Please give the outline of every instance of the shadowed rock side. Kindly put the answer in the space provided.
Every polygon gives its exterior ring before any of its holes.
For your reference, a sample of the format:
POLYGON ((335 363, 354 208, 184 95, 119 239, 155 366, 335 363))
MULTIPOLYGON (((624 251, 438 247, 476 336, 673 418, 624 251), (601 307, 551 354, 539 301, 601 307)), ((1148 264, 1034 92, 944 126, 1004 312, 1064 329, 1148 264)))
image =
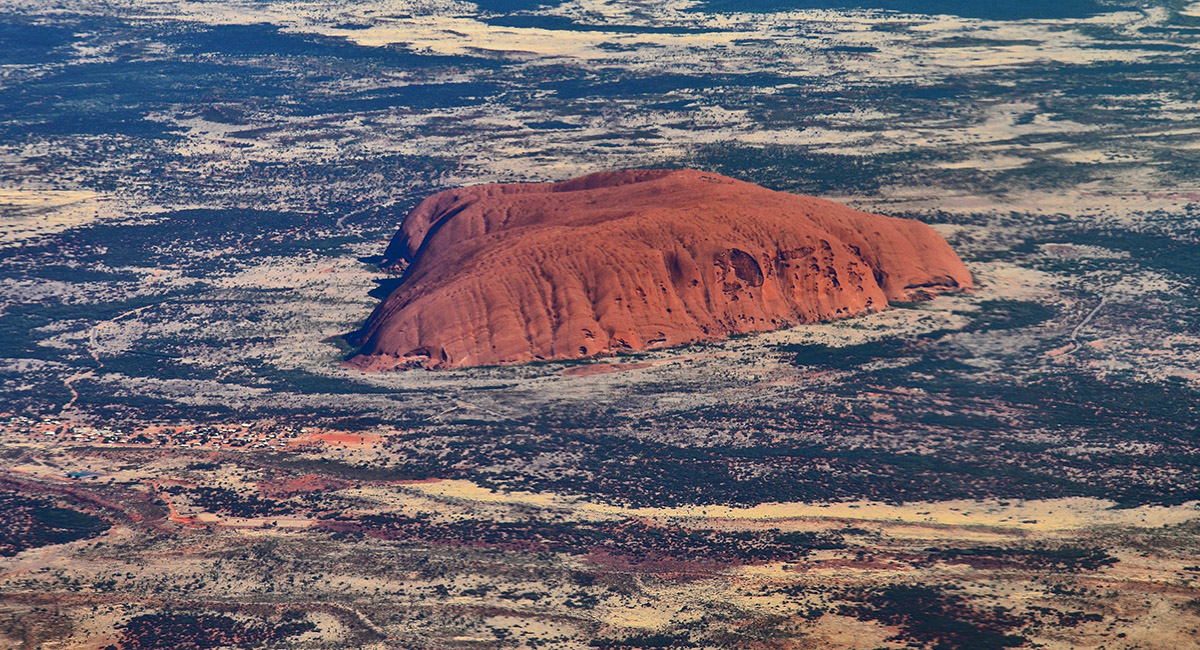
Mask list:
POLYGON ((970 273, 942 238, 921 222, 862 213, 830 201, 778 192, 722 176, 691 170, 605 172, 553 184, 485 185, 441 192, 424 201, 409 214, 385 253, 385 266, 406 267, 404 280, 350 339, 361 351, 350 363, 364 369, 379 370, 417 364, 429 367, 456 367, 584 357, 598 354, 678 345, 882 310, 890 300, 918 300, 944 290, 970 287, 970 273))

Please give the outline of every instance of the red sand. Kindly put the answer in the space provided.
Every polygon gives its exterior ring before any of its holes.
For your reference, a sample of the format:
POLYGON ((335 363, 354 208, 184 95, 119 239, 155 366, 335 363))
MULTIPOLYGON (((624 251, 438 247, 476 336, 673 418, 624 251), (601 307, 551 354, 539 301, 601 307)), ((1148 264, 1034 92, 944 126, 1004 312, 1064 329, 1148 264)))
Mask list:
POLYGON ((371 434, 329 433, 317 433, 308 435, 292 440, 291 444, 295 446, 307 444, 318 443, 341 446, 356 447, 372 445, 382 441, 382 436, 371 434))

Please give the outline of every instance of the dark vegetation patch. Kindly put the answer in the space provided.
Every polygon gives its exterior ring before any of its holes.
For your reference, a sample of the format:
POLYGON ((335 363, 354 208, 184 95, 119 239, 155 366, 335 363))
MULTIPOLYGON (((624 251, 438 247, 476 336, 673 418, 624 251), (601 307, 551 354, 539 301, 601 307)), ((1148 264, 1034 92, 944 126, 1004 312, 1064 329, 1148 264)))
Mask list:
MULTIPOLYGON (((50 302, 46 303, 30 303, 10 305, 0 315, 0 355, 7 358, 25 358, 62 361, 67 361, 73 353, 82 354, 83 350, 67 351, 54 347, 39 345, 41 337, 37 329, 55 324, 68 324, 76 321, 81 325, 114 317, 123 312, 150 304, 150 298, 143 301, 125 301, 115 300, 98 304, 50 302)), ((95 366, 90 358, 83 362, 89 366, 95 366)))
POLYGON ((222 462, 198 461, 189 463, 185 467, 185 469, 193 471, 211 471, 220 469, 222 466, 222 462))
POLYGON ((1072 571, 1086 570, 1093 571, 1118 563, 1118 559, 1099 548, 1070 546, 1039 548, 1006 548, 991 546, 980 547, 940 549, 936 548, 927 549, 929 560, 955 564, 966 564, 976 568, 984 568, 1000 566, 1014 566, 1040 570, 1049 569, 1072 571))
POLYGON ((1057 235, 1050 243, 1069 243, 1096 246, 1113 250, 1128 252, 1131 258, 1144 266, 1177 275, 1191 282, 1200 281, 1200 230, 1185 230, 1171 236, 1159 233, 1124 230, 1098 231, 1079 231, 1057 235))
POLYGON ((275 25, 261 23, 241 25, 183 25, 174 32, 164 35, 164 40, 174 46, 179 54, 241 58, 317 59, 335 62, 368 64, 393 69, 416 70, 451 67, 471 67, 496 68, 498 63, 489 59, 466 56, 450 56, 416 53, 401 46, 379 47, 361 46, 347 39, 309 34, 295 34, 283 32, 275 25))
POLYGON ((290 513, 294 509, 285 502, 260 496, 253 493, 242 493, 228 488, 205 486, 186 488, 178 486, 170 486, 162 490, 169 494, 187 497, 190 502, 206 511, 236 517, 259 517, 290 513))
POLYGON ((301 457, 291 454, 271 453, 257 457, 263 468, 281 468, 304 474, 312 473, 330 476, 341 480, 368 482, 373 481, 385 481, 422 480, 452 474, 452 468, 434 458, 426 458, 419 462, 406 463, 402 461, 400 465, 386 466, 364 462, 353 463, 319 456, 301 457))
POLYGON ((667 649, 672 648, 691 648, 698 647, 698 643, 692 642, 691 635, 686 632, 647 632, 616 638, 599 638, 589 641, 589 647, 605 650, 667 649))
POLYGON ((480 422, 425 426, 391 436, 385 444, 395 456, 393 473, 409 477, 464 478, 497 490, 528 490, 593 495, 616 503, 661 506, 704 503, 736 504, 871 499, 889 503, 925 500, 931 493, 947 499, 1096 497, 1128 505, 1151 503, 1178 504, 1200 497, 1200 457, 1191 438, 1200 415, 1194 389, 1180 383, 1135 383, 1064 372, 1017 382, 955 365, 959 347, 948 341, 900 351, 889 366, 873 368, 865 382, 840 381, 808 389, 797 403, 724 404, 636 418, 607 409, 548 411, 522 421, 480 422), (670 443, 654 440, 654 432, 699 429, 719 434, 733 427, 748 434, 738 444, 670 443), (1097 451, 1078 453, 1061 450, 1083 444, 1097 451), (1139 451, 1126 449, 1129 441, 1139 442, 1139 451))
POLYGON ((319 394, 349 394, 353 395, 370 394, 397 394, 396 390, 363 382, 359 382, 343 377, 331 377, 293 368, 277 369, 266 364, 259 364, 256 370, 260 371, 259 376, 265 379, 264 383, 277 390, 306 395, 319 394))
POLYGON ((1124 42, 1107 42, 1105 43, 1099 43, 1094 46, 1096 49, 1117 50, 1133 50, 1146 51, 1169 52, 1185 52, 1191 49, 1185 46, 1167 43, 1124 42))
POLYGON ((1112 9, 1092 0, 1009 0, 1002 2, 982 0, 704 0, 701 5, 706 11, 721 12, 750 12, 767 13, 805 9, 839 9, 884 10, 915 14, 949 14, 965 17, 998 20, 1016 20, 1089 17, 1112 9))
MULTIPOLYGON (((431 70, 494 69, 497 62, 482 58, 427 56, 398 48, 358 46, 343 39, 283 33, 271 25, 228 25, 197 28, 189 26, 148 36, 138 32, 137 47, 106 60, 62 66, 36 78, 20 80, 19 87, 0 96, 0 132, 25 138, 31 135, 100 135, 119 134, 139 138, 159 139, 175 137, 167 124, 145 118, 150 112, 178 106, 216 107, 236 112, 268 105, 279 114, 310 115, 386 109, 396 106, 419 107, 460 106, 494 90, 490 86, 475 84, 412 85, 379 91, 367 90, 338 94, 312 92, 316 86, 329 80, 330 70, 311 64, 312 60, 333 60, 337 65, 366 75, 374 68, 399 69, 422 73, 431 70), (152 55, 151 44, 159 40, 176 51, 174 60, 152 55), (306 64, 299 74, 289 74, 290 66, 306 64)), ((18 55, 26 59, 52 57, 64 41, 52 28, 6 23, 18 55)), ((101 30, 135 30, 128 25, 106 24, 101 30)))
POLYGON ((12 556, 25 550, 97 537, 110 528, 111 524, 101 518, 75 510, 56 506, 49 502, 24 496, 12 491, 0 491, 0 556, 12 556))
POLYGON ((544 121, 526 122, 525 125, 531 129, 542 130, 571 130, 583 128, 582 125, 574 124, 559 120, 548 120, 544 121))
MULTIPOLYGON (((169 397, 150 395, 142 391, 126 389, 115 390, 98 382, 81 382, 77 387, 81 395, 79 403, 87 405, 89 411, 97 420, 117 425, 133 425, 150 421, 206 423, 228 422, 242 416, 246 413, 225 404, 185 404, 169 397)), ((133 440, 139 444, 151 444, 151 440, 145 437, 133 440)), ((51 406, 52 410, 62 406, 62 401, 51 406)))
POLYGON ((693 153, 687 164, 698 169, 703 169, 756 183, 774 189, 810 195, 823 195, 843 193, 870 194, 877 192, 882 186, 898 181, 916 167, 927 154, 913 152, 895 153, 883 153, 867 156, 813 152, 795 147, 779 146, 749 146, 723 142, 718 145, 698 147, 693 153))
POLYGON ((1009 330, 1035 326, 1050 320, 1057 315, 1057 310, 1052 306, 1030 301, 1006 300, 988 300, 977 303, 978 311, 966 313, 971 320, 962 331, 967 332, 983 332, 997 330, 1009 330))
POLYGON ((970 320, 965 327, 955 330, 939 330, 907 338, 891 338, 865 343, 839 347, 820 344, 785 344, 776 349, 791 356, 792 363, 799 365, 810 365, 844 369, 852 368, 868 362, 914 355, 921 356, 946 352, 929 343, 948 334, 959 332, 969 333, 1010 330, 1039 325, 1055 317, 1057 312, 1053 307, 1029 301, 1003 300, 989 300, 978 303, 978 310, 964 313, 970 320))
POLYGON ((56 24, 48 24, 17 15, 0 16, 0 64, 9 65, 21 65, 42 64, 63 61, 70 56, 75 31, 70 25, 56 24))
MULTIPOLYGON (((56 247, 58 253, 70 252, 72 260, 86 273, 89 265, 109 267, 158 265, 166 268, 201 269, 208 273, 234 270, 239 262, 251 261, 261 257, 263 248, 269 248, 272 255, 297 255, 311 253, 314 240, 321 239, 321 246, 338 246, 351 242, 350 238, 328 238, 325 229, 333 225, 337 215, 242 209, 195 209, 158 214, 153 223, 133 224, 98 224, 88 228, 65 232, 38 248, 56 247), (183 254, 191 251, 225 248, 239 251, 213 259, 190 259, 183 254)), ((41 251, 29 247, 24 253, 32 256, 41 251)))
POLYGON ((1040 46, 1043 42, 1036 40, 1004 39, 987 38, 974 36, 952 36, 925 43, 926 47, 952 48, 961 47, 1000 47, 1023 46, 1040 46))
MULTIPOLYGON (((131 60, 114 62, 74 64, 32 79, 23 80, 18 87, 0 95, 0 114, 7 116, 0 124, 0 135, 22 142, 33 136, 76 136, 117 135, 140 139, 173 139, 178 137, 167 123, 145 119, 150 111, 165 109, 173 103, 196 104, 206 91, 216 95, 220 86, 236 87, 255 74, 248 70, 202 62, 189 63, 161 60, 131 60)), ((107 145, 94 153, 102 155, 111 150, 107 145)))
POLYGON ((788 77, 767 74, 717 75, 660 74, 644 75, 621 73, 602 76, 582 76, 573 71, 563 71, 563 77, 543 84, 546 90, 553 90, 557 98, 564 100, 647 97, 659 99, 678 93, 713 92, 735 96, 751 88, 773 86, 794 81, 788 77))
POLYGON ((430 519, 389 515, 370 515, 351 519, 331 518, 321 523, 325 528, 342 533, 360 533, 382 538, 421 543, 438 543, 487 546, 511 550, 580 554, 599 553, 620 557, 635 565, 669 558, 694 563, 763 562, 800 559, 817 549, 839 549, 845 547, 842 535, 836 533, 701 530, 654 524, 639 520, 626 520, 606 522, 568 522, 545 519, 532 519, 514 522, 479 520, 441 522, 430 519))
POLYGON ((877 47, 869 46, 838 45, 826 48, 825 51, 833 53, 854 54, 865 54, 879 51, 877 47))
MULTIPOLYGON (((451 84, 429 84, 444 73, 486 77, 504 65, 490 58, 432 56, 397 47, 363 47, 343 39, 284 33, 269 25, 196 26, 184 23, 134 24, 102 17, 56 16, 55 28, 32 24, 27 19, 8 17, 9 39, 15 57, 53 60, 39 74, 15 76, 0 99, 0 134, 12 142, 53 142, 53 153, 25 160, 29 174, 51 177, 61 168, 88 168, 85 187, 101 191, 156 196, 160 205, 213 204, 212 187, 237 188, 241 204, 274 204, 279 185, 334 186, 387 167, 386 177, 396 181, 412 175, 431 156, 371 155, 297 164, 254 160, 236 174, 212 173, 197 174, 181 168, 172 142, 181 136, 169 120, 149 119, 153 113, 202 116, 217 123, 246 125, 252 136, 291 139, 342 137, 335 116, 470 105, 495 95, 500 89, 483 79, 451 84), (401 71, 410 84, 333 90, 330 82, 347 75, 360 79, 401 71), (256 129, 262 116, 331 116, 332 123, 322 119, 292 125, 303 133, 281 133, 278 119, 256 129), (105 49, 104 60, 67 58, 71 42, 105 49)), ((320 202, 355 201, 355 196, 323 191, 320 202)))
POLYGON ((854 603, 840 607, 840 614, 899 628, 899 632, 893 640, 936 650, 996 650, 1025 646, 1029 641, 1023 637, 1012 633, 1027 622, 1001 607, 983 609, 975 606, 965 597, 946 588, 909 584, 896 584, 878 589, 860 589, 847 595, 854 603))
POLYGON ((1100 614, 1084 612, 1080 610, 1064 611, 1046 607, 1032 606, 1028 609, 1038 615, 1042 622, 1061 628, 1072 628, 1085 623, 1094 623, 1103 621, 1104 617, 1100 614))
POLYGON ((194 613, 160 613, 139 615, 120 626, 120 640, 116 646, 108 646, 107 650, 203 650, 219 648, 262 648, 284 641, 288 638, 316 629, 313 623, 296 614, 285 614, 282 621, 272 624, 260 621, 246 622, 222 614, 194 613))

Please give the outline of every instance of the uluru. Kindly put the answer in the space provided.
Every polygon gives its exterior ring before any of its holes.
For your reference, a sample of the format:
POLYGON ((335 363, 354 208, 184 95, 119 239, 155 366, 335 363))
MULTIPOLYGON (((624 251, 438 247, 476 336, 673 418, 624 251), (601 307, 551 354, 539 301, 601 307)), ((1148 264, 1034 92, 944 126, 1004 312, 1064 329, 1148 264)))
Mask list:
POLYGON ((920 221, 869 214, 826 200, 781 192, 712 173, 684 169, 604 172, 555 183, 490 184, 443 191, 428 198, 410 212, 384 253, 384 267, 403 269, 402 281, 348 340, 360 350, 349 363, 370 371, 414 366, 449 368, 566 359, 682 345, 885 310, 890 301, 910 301, 972 286, 971 274, 943 238, 920 221))

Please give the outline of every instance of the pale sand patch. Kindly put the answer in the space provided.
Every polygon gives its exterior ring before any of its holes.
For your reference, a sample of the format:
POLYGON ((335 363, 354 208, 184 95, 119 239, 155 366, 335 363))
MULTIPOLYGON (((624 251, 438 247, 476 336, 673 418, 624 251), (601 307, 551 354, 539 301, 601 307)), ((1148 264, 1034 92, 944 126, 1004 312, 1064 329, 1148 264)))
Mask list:
POLYGON ((974 169, 990 171, 999 171, 1019 168, 1029 163, 1032 159, 1016 156, 998 155, 985 158, 975 158, 959 161, 944 162, 936 166, 945 169, 974 169))
POLYGON ((644 583, 641 577, 634 577, 641 591, 652 594, 654 598, 648 599, 634 595, 623 595, 609 600, 596 610, 599 621, 609 626, 647 630, 665 627, 668 623, 678 625, 700 620, 710 608, 707 604, 718 602, 727 603, 735 590, 731 584, 721 579, 709 579, 678 583, 644 583))
POLYGON ((814 648, 826 648, 830 650, 846 648, 897 648, 901 646, 889 640, 894 636, 895 632, 882 624, 869 621, 862 621, 849 617, 831 614, 819 618, 808 633, 814 648))
POLYGON ((1077 348, 1072 342, 1063 346, 1058 347, 1045 352, 1043 356, 1050 358, 1058 357, 1077 348))
POLYGON ((308 519, 296 517, 261 517, 253 518, 233 517, 219 518, 219 525, 229 528, 249 528, 253 529, 272 528, 301 529, 313 526, 313 521, 308 519))
POLYGON ((88 191, 67 190, 19 189, 0 189, 0 248, 11 246, 24 241, 48 234, 52 234, 94 221, 100 217, 100 194, 88 191))
POLYGON ((413 16, 385 23, 381 22, 365 29, 352 30, 328 28, 323 33, 344 38, 363 46, 384 46, 396 43, 405 43, 416 49, 446 55, 467 55, 480 51, 507 52, 533 55, 539 58, 552 57, 612 58, 612 52, 599 47, 607 43, 622 42, 691 48, 729 44, 743 36, 735 32, 719 32, 680 34, 628 34, 604 31, 601 26, 592 31, 505 27, 492 25, 470 17, 442 16, 413 16))
POLYGON ((866 501, 816 504, 802 503, 769 503, 745 507, 711 505, 656 508, 615 506, 557 494, 520 492, 500 493, 464 480, 444 480, 438 482, 408 485, 407 489, 442 499, 460 499, 482 503, 501 503, 565 509, 607 517, 613 516, 702 520, 706 519, 753 520, 823 519, 862 520, 883 523, 934 525, 1041 531, 1076 530, 1100 526, 1156 527, 1182 523, 1200 517, 1200 501, 1174 507, 1152 506, 1118 509, 1112 501, 1081 497, 1030 501, 960 500, 892 505, 866 501))
POLYGON ((84 200, 99 197, 97 193, 88 191, 68 190, 0 189, 0 206, 24 208, 31 207, 56 207, 84 200))
POLYGON ((653 629, 664 627, 670 622, 672 617, 679 610, 665 606, 665 601, 659 600, 659 607, 618 606, 606 606, 598 609, 597 613, 600 620, 604 624, 622 628, 653 629))

